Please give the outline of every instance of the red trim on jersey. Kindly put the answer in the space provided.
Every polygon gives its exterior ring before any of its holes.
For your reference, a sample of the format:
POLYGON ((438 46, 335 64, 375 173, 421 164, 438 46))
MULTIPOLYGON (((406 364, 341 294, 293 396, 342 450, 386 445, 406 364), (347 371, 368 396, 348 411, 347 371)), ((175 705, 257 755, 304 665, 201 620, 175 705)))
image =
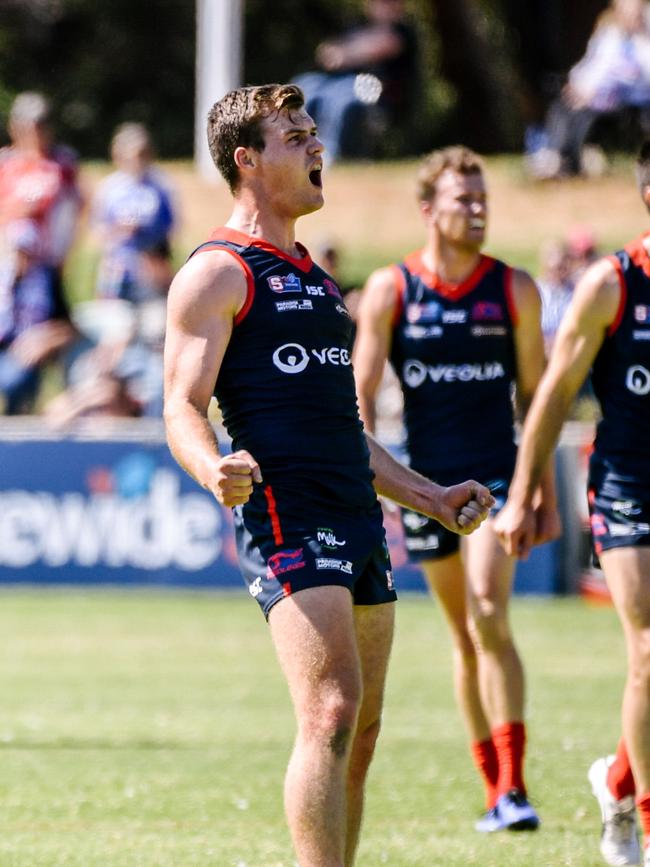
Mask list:
MULTIPOLYGON (((255 288, 254 277, 249 266, 241 256, 237 252, 226 247, 202 247, 197 250, 195 254, 207 252, 212 252, 216 250, 228 253, 239 262, 244 272, 247 284, 247 291, 244 303, 234 318, 234 324, 237 325, 241 323, 249 311, 253 303, 255 292, 255 288)), ((209 239, 213 241, 218 239, 209 239)))
POLYGON ((494 258, 481 254, 477 266, 466 279, 458 283, 446 283, 434 272, 429 269, 423 260, 423 250, 419 250, 410 254, 405 258, 404 262, 410 272, 419 277, 426 286, 444 297, 453 300, 463 297, 472 291, 486 274, 497 264, 494 258))
POLYGON ((627 299, 627 288, 620 260, 615 256, 607 256, 608 260, 612 263, 616 271, 618 278, 621 291, 618 308, 615 318, 611 324, 607 329, 607 336, 612 336, 619 327, 623 317, 627 299))
POLYGON ((406 291, 406 278, 401 268, 397 265, 392 265, 391 267, 395 281, 395 285, 397 296, 392 318, 392 326, 396 327, 402 315, 404 308, 404 299, 406 291))
POLYGON ((271 486, 267 485, 264 489, 264 493, 267 501, 267 509, 271 524, 275 544, 280 545, 284 543, 284 539, 277 509, 277 505, 271 486))
POLYGON ((242 232, 226 227, 219 227, 212 231, 209 240, 226 240, 242 246, 252 246, 272 254, 290 263, 305 273, 309 272, 313 266, 313 262, 307 249, 298 242, 294 243, 300 253, 300 257, 293 257, 264 239, 252 236, 242 232))
POLYGON ((644 241, 650 238, 650 232, 648 232, 624 246, 624 249, 628 254, 635 265, 643 270, 644 274, 650 278, 650 256, 646 247, 644 241))
POLYGON ((519 316, 516 304, 513 287, 514 271, 512 267, 506 265, 504 277, 504 293, 506 302, 513 327, 516 327, 519 323, 519 316))

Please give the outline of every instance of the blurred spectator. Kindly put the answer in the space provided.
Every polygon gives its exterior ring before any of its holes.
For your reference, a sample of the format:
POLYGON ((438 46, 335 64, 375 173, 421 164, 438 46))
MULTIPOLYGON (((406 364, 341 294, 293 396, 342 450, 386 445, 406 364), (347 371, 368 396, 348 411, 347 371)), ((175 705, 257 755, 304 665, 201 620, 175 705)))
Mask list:
POLYGON ((645 136, 650 135, 650 4, 644 0, 613 0, 597 20, 584 57, 569 71, 569 79, 560 96, 550 108, 544 131, 531 135, 528 143, 530 172, 541 179, 590 172, 584 149, 585 142, 595 122, 600 117, 630 106, 638 110, 640 123, 645 136))
POLYGON ((162 375, 162 357, 165 321, 165 303, 162 298, 137 305, 118 299, 107 299, 81 303, 75 309, 74 315, 80 332, 85 335, 85 345, 77 347, 76 356, 71 362, 68 373, 68 387, 48 403, 44 414, 55 427, 64 427, 77 419, 98 416, 134 417, 162 415, 163 388, 162 375))
POLYGON ((599 257, 595 236, 590 226, 576 225, 569 229, 564 240, 549 240, 541 247, 539 275, 537 280, 542 302, 542 328, 547 356, 549 355, 555 335, 573 295, 575 287, 587 267, 599 257))
POLYGON ((60 282, 64 262, 74 237, 82 201, 78 186, 78 164, 76 155, 70 148, 54 142, 49 101, 38 92, 23 92, 15 98, 9 113, 8 129, 11 145, 0 150, 0 229, 17 220, 30 219, 37 224, 41 238, 41 256, 44 264, 54 270, 54 279, 60 282))
POLYGON ((4 405, 4 413, 10 415, 32 410, 44 365, 74 341, 75 333, 61 289, 61 284, 54 274, 53 269, 42 261, 42 241, 38 226, 33 220, 21 219, 9 223, 5 228, 5 251, 0 260, 0 396, 4 405))
POLYGON ((568 253, 570 258, 571 277, 575 286, 584 272, 600 255, 593 230, 589 226, 581 225, 575 225, 569 229, 567 236, 568 253))
POLYGON ((304 91, 307 110, 318 124, 319 135, 325 146, 325 159, 331 163, 345 156, 367 155, 370 120, 379 121, 380 125, 392 122, 405 122, 418 79, 417 46, 415 31, 405 19, 405 0, 365 0, 365 18, 335 38, 321 43, 316 50, 317 71, 308 72, 296 77, 295 82, 304 91))
POLYGON ((163 173, 152 165, 153 151, 149 133, 143 125, 138 123, 126 123, 117 128, 112 140, 111 154, 116 170, 103 181, 93 203, 93 221, 99 235, 102 249, 96 293, 99 298, 117 298, 138 302, 166 295, 172 276, 170 237, 175 221, 175 214, 169 185, 163 173))
POLYGON ((542 246, 540 257, 540 270, 537 282, 542 300, 542 317, 541 321, 546 353, 548 358, 559 325, 572 297, 575 284, 572 274, 570 253, 566 242, 553 240, 546 243, 542 246))

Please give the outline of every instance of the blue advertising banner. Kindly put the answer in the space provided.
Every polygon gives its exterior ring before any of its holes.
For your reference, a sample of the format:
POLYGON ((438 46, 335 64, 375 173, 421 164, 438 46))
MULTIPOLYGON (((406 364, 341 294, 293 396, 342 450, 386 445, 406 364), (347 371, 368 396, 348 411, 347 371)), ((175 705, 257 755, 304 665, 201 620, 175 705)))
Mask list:
MULTIPOLYGON (((177 466, 163 441, 32 439, 0 440, 0 582, 64 584, 126 584, 201 587, 244 587, 237 564, 230 510, 224 509, 177 466)), ((557 564, 553 546, 543 546, 527 563, 518 565, 516 589, 525 592, 549 593, 555 590, 557 564)), ((407 563, 398 514, 395 510, 386 514, 386 526, 397 590, 424 590, 424 584, 418 569, 407 563)))

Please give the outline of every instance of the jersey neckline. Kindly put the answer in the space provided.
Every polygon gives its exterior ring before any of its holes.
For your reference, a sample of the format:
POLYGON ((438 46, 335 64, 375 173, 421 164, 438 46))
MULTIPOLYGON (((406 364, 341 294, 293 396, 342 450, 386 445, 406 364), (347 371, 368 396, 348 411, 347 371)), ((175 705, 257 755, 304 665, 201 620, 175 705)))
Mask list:
POLYGON ((420 249, 410 254, 405 258, 404 263, 410 272, 421 279, 428 288, 449 299, 455 300, 463 297, 472 291, 486 274, 493 268, 496 262, 494 258, 484 254, 480 254, 478 263, 473 271, 464 280, 457 283, 444 282, 437 273, 428 268, 423 258, 424 249, 420 249))
POLYGON ((307 249, 299 241, 294 242, 302 255, 298 257, 291 256, 264 239, 224 226, 220 226, 211 231, 209 241, 225 240, 241 246, 257 248, 289 262, 300 270, 306 273, 313 267, 313 262, 307 249))
POLYGON ((646 276, 650 277, 650 255, 644 243, 646 239, 650 238, 650 230, 639 236, 624 247, 625 252, 627 252, 633 263, 643 271, 646 276))

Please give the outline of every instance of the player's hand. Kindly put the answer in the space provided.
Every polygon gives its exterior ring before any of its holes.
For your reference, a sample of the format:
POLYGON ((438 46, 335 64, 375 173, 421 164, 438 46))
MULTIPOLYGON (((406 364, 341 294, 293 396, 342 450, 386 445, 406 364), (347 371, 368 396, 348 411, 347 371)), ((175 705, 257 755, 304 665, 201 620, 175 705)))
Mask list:
POLYGON ((556 505, 550 506, 542 503, 534 509, 535 523, 535 539, 534 544, 538 545, 558 539, 562 534, 562 526, 560 517, 556 505))
POLYGON ((440 511, 434 517, 448 529, 459 534, 467 535, 473 532, 488 516, 495 501, 490 492, 487 488, 474 481, 470 480, 461 484, 443 488, 440 500, 440 511))
POLYGON ((509 499, 494 520, 494 529, 506 553, 525 561, 528 557, 531 549, 536 542, 537 532, 537 525, 535 511, 532 506, 520 505, 509 499))
POLYGON ((257 462, 246 450, 240 450, 219 459, 210 488, 217 501, 227 507, 231 507, 246 503, 253 492, 253 484, 262 482, 262 474, 257 462))

